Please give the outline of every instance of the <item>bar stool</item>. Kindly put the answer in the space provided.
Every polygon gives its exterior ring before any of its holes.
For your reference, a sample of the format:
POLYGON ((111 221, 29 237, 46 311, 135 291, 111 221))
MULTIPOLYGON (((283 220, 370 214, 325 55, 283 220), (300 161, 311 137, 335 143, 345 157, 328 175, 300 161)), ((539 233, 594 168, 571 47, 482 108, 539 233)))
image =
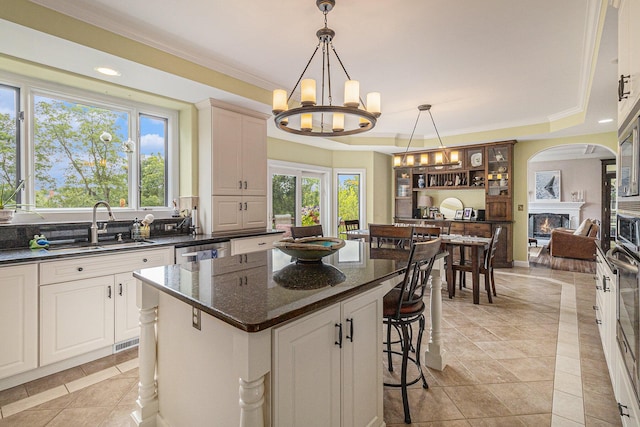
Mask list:
POLYGON ((440 250, 441 240, 440 238, 428 241, 414 243, 411 247, 409 259, 404 277, 400 285, 388 292, 383 299, 383 322, 387 327, 386 339, 384 351, 387 355, 388 371, 393 372, 392 354, 402 355, 401 379, 399 383, 384 383, 385 386, 396 387, 401 387, 405 420, 407 424, 411 423, 410 411, 408 402, 407 387, 422 380, 422 387, 427 389, 428 385, 423 373, 420 361, 420 348, 422 337, 425 327, 425 319, 424 315, 425 305, 423 299, 436 256, 440 250), (409 360, 417 366, 419 374, 414 380, 407 380, 407 368, 409 360), (392 350, 391 332, 392 328, 399 332, 401 351, 392 350), (409 355, 412 348, 412 325, 418 322, 418 333, 414 356, 409 355))

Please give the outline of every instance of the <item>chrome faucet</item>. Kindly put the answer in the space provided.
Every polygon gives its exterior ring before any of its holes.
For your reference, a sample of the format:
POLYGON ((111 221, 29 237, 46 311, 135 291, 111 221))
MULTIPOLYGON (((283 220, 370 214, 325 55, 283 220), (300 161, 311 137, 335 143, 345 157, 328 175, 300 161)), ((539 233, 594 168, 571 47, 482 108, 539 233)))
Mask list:
POLYGON ((107 233, 107 223, 104 223, 103 227, 101 228, 98 227, 96 217, 96 212, 99 205, 103 205, 107 208, 109 217, 109 221, 115 220, 115 217, 112 212, 110 205, 105 201, 97 201, 93 207, 93 211, 92 224, 90 228, 91 230, 91 237, 90 244, 98 244, 98 235, 107 233))

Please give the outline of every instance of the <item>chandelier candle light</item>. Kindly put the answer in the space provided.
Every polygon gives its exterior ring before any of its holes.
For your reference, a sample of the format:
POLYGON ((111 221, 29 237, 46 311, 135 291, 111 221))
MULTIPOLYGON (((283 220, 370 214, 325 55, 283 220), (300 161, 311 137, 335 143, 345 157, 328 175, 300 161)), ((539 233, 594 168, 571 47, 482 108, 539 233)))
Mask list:
MULTIPOLYGON (((432 115, 430 104, 423 104, 418 106, 419 111, 408 143, 405 151, 402 156, 395 156, 394 161, 394 166, 414 166, 415 160, 413 155, 408 155, 408 151, 414 135, 422 111, 428 111, 442 151, 435 153, 435 165, 437 169, 444 166, 460 166, 461 163, 458 151, 451 151, 451 158, 447 155, 446 147, 443 143, 432 115)), ((420 165, 428 165, 428 154, 422 154, 420 158, 420 165)))
POLYGON ((335 5, 335 0, 316 0, 316 5, 324 15, 324 27, 318 30, 316 34, 319 41, 312 55, 295 85, 288 97, 285 90, 279 89, 273 90, 273 108, 274 120, 277 127, 287 132, 300 135, 326 137, 351 135, 365 132, 372 129, 381 113, 380 93, 376 92, 367 93, 366 104, 361 99, 359 93, 359 82, 351 79, 335 49, 332 42, 336 32, 327 27, 327 15, 335 5), (331 50, 348 79, 345 84, 343 105, 333 105, 330 60, 331 50), (302 79, 320 47, 322 51, 322 76, 320 105, 316 102, 316 80, 308 78, 302 79), (300 84, 301 106, 289 109, 287 104, 300 84), (299 128, 288 122, 291 117, 300 122, 299 128), (320 119, 320 125, 314 129, 313 123, 314 118, 320 119), (327 97, 325 106, 325 82, 327 97))

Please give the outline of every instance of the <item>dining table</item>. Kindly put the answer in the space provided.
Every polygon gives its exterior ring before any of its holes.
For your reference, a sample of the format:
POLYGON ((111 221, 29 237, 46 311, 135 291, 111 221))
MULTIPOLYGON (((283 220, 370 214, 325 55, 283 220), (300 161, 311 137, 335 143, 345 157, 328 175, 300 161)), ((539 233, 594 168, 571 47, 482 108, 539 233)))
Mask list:
POLYGON ((453 265, 454 254, 458 251, 461 260, 465 260, 465 252, 468 247, 471 256, 470 258, 471 266, 472 282, 473 304, 479 304, 480 296, 480 269, 484 261, 485 252, 489 247, 491 238, 471 236, 453 235, 440 235, 442 242, 443 249, 450 254, 446 267, 446 280, 450 299, 455 296, 455 281, 453 265))
MULTIPOLYGON (((455 297, 455 279, 453 269, 453 255, 458 252, 463 260, 467 248, 469 249, 471 266, 473 302, 475 304, 479 304, 480 296, 480 269, 484 261, 484 257, 485 251, 489 248, 491 237, 468 236, 457 234, 441 234, 440 237, 442 241, 442 250, 449 253, 448 261, 446 264, 446 271, 445 278, 447 285, 449 298, 455 297)), ((360 240, 369 241, 369 229, 358 229, 345 232, 348 240, 360 240)))

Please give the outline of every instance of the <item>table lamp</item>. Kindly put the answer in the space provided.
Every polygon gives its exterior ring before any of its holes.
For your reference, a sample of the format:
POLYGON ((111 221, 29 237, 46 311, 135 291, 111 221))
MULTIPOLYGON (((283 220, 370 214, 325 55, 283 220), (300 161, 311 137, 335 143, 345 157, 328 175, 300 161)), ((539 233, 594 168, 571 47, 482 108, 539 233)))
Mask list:
POLYGON ((433 205, 433 199, 431 196, 425 195, 419 195, 418 198, 417 204, 419 208, 427 208, 427 210, 422 212, 422 216, 423 218, 427 218, 427 216, 426 212, 428 212, 428 208, 432 207, 433 205))

